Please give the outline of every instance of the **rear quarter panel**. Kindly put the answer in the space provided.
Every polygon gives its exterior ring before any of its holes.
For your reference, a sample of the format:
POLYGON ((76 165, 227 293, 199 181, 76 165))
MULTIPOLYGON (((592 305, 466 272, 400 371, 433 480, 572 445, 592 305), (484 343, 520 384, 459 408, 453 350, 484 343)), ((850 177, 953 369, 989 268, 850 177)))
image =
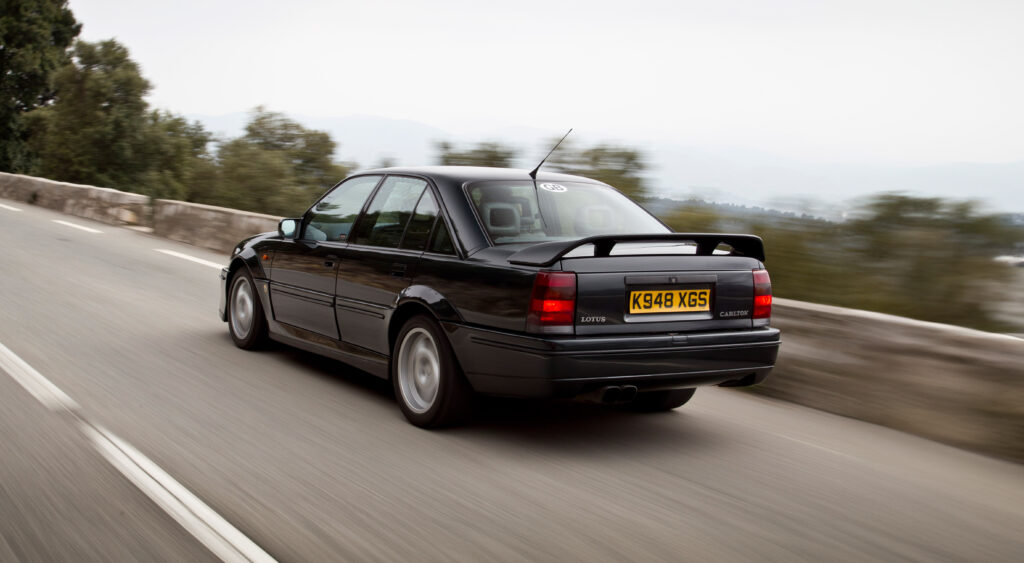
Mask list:
POLYGON ((487 260, 473 259, 462 260, 456 257, 424 254, 418 266, 414 284, 433 288, 447 300, 466 324, 512 331, 525 331, 525 318, 532 290, 533 281, 536 270, 517 268, 492 263, 487 260))

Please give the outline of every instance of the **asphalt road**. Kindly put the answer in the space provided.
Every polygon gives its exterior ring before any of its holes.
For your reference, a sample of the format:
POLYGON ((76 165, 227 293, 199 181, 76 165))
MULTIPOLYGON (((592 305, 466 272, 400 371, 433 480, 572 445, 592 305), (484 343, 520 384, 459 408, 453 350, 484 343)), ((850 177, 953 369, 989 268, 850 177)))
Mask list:
POLYGON ((88 427, 104 428, 135 448, 271 556, 283 561, 658 561, 819 560, 1024 561, 1024 467, 975 455, 880 427, 732 390, 703 388, 689 404, 671 414, 635 415, 583 404, 486 401, 473 425, 444 431, 423 431, 404 422, 386 383, 332 361, 281 347, 253 354, 235 348, 217 314, 218 269, 157 251, 169 250, 219 264, 225 256, 131 231, 0 199, 0 342, 78 403, 74 413, 48 407, 0 372, 0 560, 209 560, 216 555, 112 465, 90 440, 88 427), (89 232, 53 221, 59 220, 101 231, 89 232))

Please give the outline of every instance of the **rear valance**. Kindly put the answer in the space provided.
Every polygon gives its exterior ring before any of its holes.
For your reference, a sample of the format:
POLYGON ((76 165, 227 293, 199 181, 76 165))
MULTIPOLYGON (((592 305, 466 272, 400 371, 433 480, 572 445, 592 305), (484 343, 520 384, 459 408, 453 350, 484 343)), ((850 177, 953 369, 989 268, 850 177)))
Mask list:
POLYGON ((542 267, 551 265, 576 248, 592 243, 595 248, 594 257, 608 257, 616 244, 626 242, 690 242, 696 244, 696 255, 711 256, 715 249, 723 243, 732 248, 731 255, 747 256, 763 262, 765 258, 763 242, 760 237, 744 234, 669 233, 663 234, 613 235, 603 235, 574 240, 558 241, 537 244, 519 251, 509 257, 507 261, 511 264, 542 267))

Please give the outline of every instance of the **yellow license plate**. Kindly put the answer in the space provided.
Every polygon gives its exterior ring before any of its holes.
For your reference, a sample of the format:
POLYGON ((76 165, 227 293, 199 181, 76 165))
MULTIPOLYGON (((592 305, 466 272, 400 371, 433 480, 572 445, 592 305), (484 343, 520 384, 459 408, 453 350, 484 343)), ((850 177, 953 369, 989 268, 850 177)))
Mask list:
POLYGON ((631 291, 629 299, 629 314, 665 313, 710 311, 710 305, 711 289, 685 289, 683 290, 648 291, 631 291))

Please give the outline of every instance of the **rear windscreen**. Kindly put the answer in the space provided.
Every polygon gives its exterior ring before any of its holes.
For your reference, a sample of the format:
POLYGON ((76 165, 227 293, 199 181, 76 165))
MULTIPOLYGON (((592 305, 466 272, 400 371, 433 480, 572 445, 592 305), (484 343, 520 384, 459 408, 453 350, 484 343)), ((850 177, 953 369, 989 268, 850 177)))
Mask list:
POLYGON ((535 188, 534 182, 526 181, 490 181, 471 184, 467 190, 483 225, 495 244, 575 239, 598 235, 667 233, 671 231, 641 207, 614 189, 604 185, 568 182, 538 182, 535 188))

